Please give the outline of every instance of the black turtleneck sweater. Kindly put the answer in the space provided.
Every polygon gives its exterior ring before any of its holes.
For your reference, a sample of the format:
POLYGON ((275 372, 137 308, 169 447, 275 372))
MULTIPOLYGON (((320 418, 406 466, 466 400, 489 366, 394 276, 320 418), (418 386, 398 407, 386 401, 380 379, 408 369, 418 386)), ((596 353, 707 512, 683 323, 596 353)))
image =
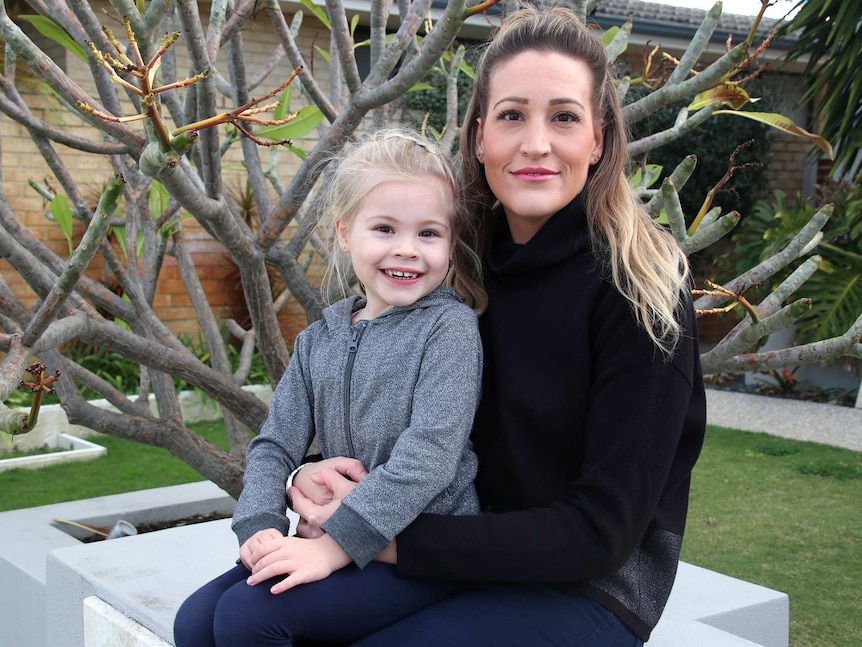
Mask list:
POLYGON ((485 362, 482 398, 471 435, 479 458, 478 493, 486 514, 463 517, 423 515, 398 536, 398 569, 401 575, 469 581, 543 584, 597 600, 618 615, 640 638, 647 640, 663 609, 675 576, 686 515, 691 471, 701 448, 705 427, 705 402, 691 299, 682 315, 685 332, 669 362, 639 326, 630 305, 608 279, 606 258, 592 250, 582 200, 576 198, 523 246, 514 243, 502 216, 485 249, 485 282, 490 306, 480 319, 485 362))

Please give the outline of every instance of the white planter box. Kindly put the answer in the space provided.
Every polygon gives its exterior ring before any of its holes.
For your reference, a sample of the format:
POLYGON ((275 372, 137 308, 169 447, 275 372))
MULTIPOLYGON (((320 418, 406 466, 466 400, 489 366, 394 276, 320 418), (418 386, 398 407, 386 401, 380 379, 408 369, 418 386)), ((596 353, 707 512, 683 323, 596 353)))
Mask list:
POLYGON ((62 449, 62 451, 55 451, 43 454, 5 458, 0 458, 0 472, 15 469, 38 469, 45 466, 69 462, 89 461, 107 454, 106 448, 84 439, 61 433, 56 435, 44 444, 53 449, 62 449))
MULTIPOLYGON (((18 647, 55 647, 60 644, 74 644, 79 647, 83 644, 81 638, 76 642, 48 642, 47 625, 56 612, 48 607, 47 576, 47 559, 52 551, 68 548, 84 548, 86 554, 98 557, 104 547, 118 546, 132 561, 128 541, 148 536, 130 537, 84 545, 73 535, 74 529, 64 524, 52 523, 53 518, 67 519, 92 526, 111 526, 120 517, 135 524, 180 519, 196 514, 221 513, 230 515, 236 502, 213 483, 205 481, 189 484, 141 491, 0 513, 0 636, 0 644, 18 647)), ((81 622, 80 608, 74 623, 77 628, 81 622)))

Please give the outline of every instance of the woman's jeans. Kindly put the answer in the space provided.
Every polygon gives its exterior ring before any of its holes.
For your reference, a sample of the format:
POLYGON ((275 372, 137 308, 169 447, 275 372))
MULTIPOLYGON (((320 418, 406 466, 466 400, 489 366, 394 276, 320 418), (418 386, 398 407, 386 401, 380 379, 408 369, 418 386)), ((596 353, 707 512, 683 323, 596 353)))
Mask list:
POLYGON ((357 647, 493 647, 536 647, 543 646, 588 647, 640 647, 644 644, 615 615, 593 600, 563 594, 547 587, 519 585, 483 585, 459 592, 353 644, 357 647))

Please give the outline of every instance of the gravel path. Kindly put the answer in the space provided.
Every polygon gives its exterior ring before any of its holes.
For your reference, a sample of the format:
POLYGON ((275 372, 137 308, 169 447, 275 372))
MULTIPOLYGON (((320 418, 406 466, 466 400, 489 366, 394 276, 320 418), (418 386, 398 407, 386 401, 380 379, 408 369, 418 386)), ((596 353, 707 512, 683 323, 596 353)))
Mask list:
POLYGON ((822 443, 862 451, 862 409, 713 389, 707 388, 707 418, 709 424, 748 431, 760 431, 787 438, 822 443))

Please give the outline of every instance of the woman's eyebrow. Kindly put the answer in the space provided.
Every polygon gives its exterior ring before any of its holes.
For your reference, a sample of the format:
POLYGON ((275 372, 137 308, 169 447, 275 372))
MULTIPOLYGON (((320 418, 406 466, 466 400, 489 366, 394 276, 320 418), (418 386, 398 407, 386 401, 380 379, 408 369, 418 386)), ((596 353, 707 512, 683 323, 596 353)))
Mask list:
MULTIPOLYGON (((510 102, 523 105, 527 105, 529 103, 529 99, 523 97, 513 96, 508 97, 504 97, 494 104, 493 109, 496 109, 501 103, 510 102)), ((553 99, 549 102, 549 105, 575 104, 582 109, 585 109, 584 105, 576 99, 564 97, 553 99)))
POLYGON ((512 96, 510 97, 505 97, 501 99, 496 103, 495 103, 493 107, 494 109, 502 103, 507 102, 511 102, 519 104, 525 104, 529 103, 529 99, 522 97, 512 96))

